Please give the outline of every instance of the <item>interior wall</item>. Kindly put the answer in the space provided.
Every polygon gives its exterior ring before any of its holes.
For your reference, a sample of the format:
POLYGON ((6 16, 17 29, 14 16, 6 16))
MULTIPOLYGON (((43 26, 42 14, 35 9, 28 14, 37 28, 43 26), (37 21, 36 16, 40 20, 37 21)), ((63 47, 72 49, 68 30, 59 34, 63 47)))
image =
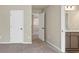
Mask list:
MULTIPOLYGON (((31 5, 22 6, 24 5, 20 6, 22 5, 13 5, 15 6, 11 5, 3 5, 5 6, 1 5, 0 8, 0 42, 9 42, 10 38, 10 10, 24 10, 24 41, 27 42, 32 42, 32 34, 31 36, 32 32, 31 28, 32 26, 32 9, 31 5)), ((18 34, 18 36, 19 36, 19 35, 18 34)))
POLYGON ((41 13, 42 11, 38 9, 39 10, 33 9, 32 8, 32 12, 35 13, 41 13))
POLYGON ((53 5, 55 6, 52 5, 50 7, 49 5, 47 9, 46 10, 46 41, 50 43, 52 45, 60 49, 61 47, 61 6, 57 6, 53 5))

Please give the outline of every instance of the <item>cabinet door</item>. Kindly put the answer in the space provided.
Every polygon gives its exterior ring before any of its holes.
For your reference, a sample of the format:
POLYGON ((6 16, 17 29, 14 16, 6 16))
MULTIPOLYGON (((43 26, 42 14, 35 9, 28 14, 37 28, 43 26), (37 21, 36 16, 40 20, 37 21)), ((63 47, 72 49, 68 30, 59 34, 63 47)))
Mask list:
POLYGON ((70 48, 70 33, 68 33, 70 32, 66 33, 66 48, 70 48))
POLYGON ((76 36, 71 35, 71 48, 78 48, 78 37, 76 36))

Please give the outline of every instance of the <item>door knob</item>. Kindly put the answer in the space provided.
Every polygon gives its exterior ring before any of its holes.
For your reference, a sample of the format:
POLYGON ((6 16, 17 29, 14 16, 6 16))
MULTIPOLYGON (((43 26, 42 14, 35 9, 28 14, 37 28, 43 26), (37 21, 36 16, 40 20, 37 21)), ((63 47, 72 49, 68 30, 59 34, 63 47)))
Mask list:
POLYGON ((20 28, 20 30, 23 30, 23 28, 20 28))

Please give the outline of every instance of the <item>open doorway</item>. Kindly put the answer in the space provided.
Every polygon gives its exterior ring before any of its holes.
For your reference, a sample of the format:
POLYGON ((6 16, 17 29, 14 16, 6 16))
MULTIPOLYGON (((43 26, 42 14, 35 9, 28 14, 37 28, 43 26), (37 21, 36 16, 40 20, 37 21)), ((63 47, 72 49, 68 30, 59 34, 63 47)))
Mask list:
POLYGON ((32 25, 33 26, 32 29, 33 33, 32 31, 33 39, 33 40, 39 38, 39 15, 37 14, 33 14, 32 17, 32 22, 33 20, 32 25))
POLYGON ((44 26, 45 28, 44 23, 44 13, 33 13, 32 18, 33 16, 32 20, 33 20, 32 24, 33 28, 32 26, 33 30, 32 29, 33 33, 32 31, 33 39, 34 41, 34 39, 38 39, 44 41, 46 40, 44 39, 45 37, 44 31, 45 33, 44 26))

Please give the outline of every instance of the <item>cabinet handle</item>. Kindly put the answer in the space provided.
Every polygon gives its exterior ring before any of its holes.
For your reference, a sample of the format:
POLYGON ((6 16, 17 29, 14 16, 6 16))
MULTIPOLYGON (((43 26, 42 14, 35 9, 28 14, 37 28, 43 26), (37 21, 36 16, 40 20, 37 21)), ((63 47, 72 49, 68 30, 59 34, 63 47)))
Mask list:
POLYGON ((78 49, 79 47, 79 35, 78 37, 78 49))

